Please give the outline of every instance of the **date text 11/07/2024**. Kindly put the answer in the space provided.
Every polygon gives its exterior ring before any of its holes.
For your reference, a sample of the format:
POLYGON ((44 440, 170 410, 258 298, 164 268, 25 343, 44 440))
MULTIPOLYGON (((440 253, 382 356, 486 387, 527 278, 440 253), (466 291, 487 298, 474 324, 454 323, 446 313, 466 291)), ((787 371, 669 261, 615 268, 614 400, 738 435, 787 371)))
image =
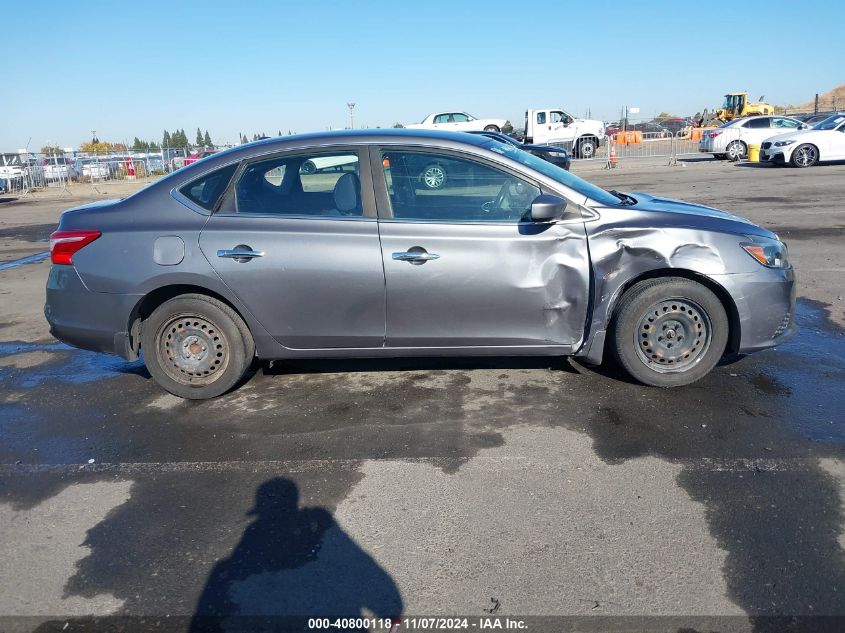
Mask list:
POLYGON ((457 630, 524 630, 528 628, 524 620, 507 617, 486 616, 474 618, 458 617, 453 618, 445 617, 416 617, 394 618, 311 618, 308 622, 308 628, 312 630, 335 630, 367 628, 373 630, 381 630, 396 633, 401 630, 425 630, 434 631, 457 630))

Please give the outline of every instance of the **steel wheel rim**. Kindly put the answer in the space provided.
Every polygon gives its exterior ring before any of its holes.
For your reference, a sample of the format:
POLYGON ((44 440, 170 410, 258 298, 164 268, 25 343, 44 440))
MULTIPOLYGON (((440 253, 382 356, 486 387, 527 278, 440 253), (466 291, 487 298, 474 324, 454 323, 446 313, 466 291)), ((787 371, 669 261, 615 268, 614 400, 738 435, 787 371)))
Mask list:
POLYGON ((582 157, 588 158, 592 157, 594 153, 594 149, 592 143, 588 142, 582 144, 581 151, 582 157))
POLYGON ((797 150, 799 164, 803 166, 809 166, 814 162, 815 158, 815 152, 813 148, 809 147, 802 147, 797 150))
POLYGON ((430 188, 435 189, 441 187, 445 180, 445 174, 441 167, 433 166, 426 169, 423 175, 424 183, 430 188))
POLYGON ((712 326, 707 312, 697 303, 685 298, 672 298, 655 303, 643 312, 634 333, 634 343, 639 358, 649 369, 661 373, 679 373, 685 371, 700 361, 709 349, 712 337, 712 326))
POLYGON ((224 333, 212 321, 195 315, 183 314, 171 319, 160 328, 157 337, 157 352, 161 365, 172 379, 184 385, 207 385, 218 379, 228 366, 230 346, 224 333))

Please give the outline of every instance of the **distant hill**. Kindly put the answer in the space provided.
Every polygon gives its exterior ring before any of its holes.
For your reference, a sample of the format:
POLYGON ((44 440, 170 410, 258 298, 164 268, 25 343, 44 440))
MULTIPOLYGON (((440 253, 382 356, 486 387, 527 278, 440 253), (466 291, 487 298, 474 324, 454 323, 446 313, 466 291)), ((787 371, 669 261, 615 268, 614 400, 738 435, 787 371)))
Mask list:
MULTIPOLYGON (((819 94, 819 110, 845 109, 845 84, 843 84, 823 94, 819 94)), ((791 106, 790 108, 813 111, 814 105, 814 98, 797 106, 791 106)))

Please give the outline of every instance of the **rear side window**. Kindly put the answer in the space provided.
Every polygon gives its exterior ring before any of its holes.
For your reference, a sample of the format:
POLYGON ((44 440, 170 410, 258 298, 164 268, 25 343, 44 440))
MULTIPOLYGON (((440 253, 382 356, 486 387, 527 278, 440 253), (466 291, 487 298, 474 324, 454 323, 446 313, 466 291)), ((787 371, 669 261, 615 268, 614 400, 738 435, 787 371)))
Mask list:
POLYGON ((770 128, 770 119, 763 117, 750 118, 743 126, 744 127, 752 129, 770 128))
POLYGON ((360 193, 359 160, 357 152, 346 151, 334 153, 285 154, 266 160, 247 164, 239 176, 234 188, 236 211, 242 213, 278 216, 296 216, 361 217, 363 212, 360 193))
POLYGON ((227 187, 238 165, 235 163, 204 175, 200 178, 191 182, 180 189, 181 193, 190 200, 199 206, 209 211, 213 210, 218 200, 227 187))

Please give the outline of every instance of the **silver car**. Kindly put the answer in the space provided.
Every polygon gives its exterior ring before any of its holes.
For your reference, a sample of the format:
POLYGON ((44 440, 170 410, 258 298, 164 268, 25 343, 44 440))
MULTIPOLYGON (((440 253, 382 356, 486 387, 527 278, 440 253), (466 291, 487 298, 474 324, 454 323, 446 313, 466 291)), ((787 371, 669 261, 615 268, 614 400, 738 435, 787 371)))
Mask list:
POLYGON ((93 203, 65 211, 52 241, 45 313, 54 336, 72 345, 135 359, 141 353, 152 376, 169 392, 185 398, 214 398, 240 384, 255 359, 426 356, 572 355, 594 365, 610 356, 640 383, 664 387, 684 385, 703 377, 724 357, 772 347, 793 335, 794 276, 785 245, 772 233, 728 212, 644 194, 605 191, 521 149, 482 136, 438 131, 384 130, 325 133, 268 139, 218 153, 165 177, 124 200, 93 203), (437 190, 426 187, 420 173, 431 163, 446 165, 453 176, 437 190))

